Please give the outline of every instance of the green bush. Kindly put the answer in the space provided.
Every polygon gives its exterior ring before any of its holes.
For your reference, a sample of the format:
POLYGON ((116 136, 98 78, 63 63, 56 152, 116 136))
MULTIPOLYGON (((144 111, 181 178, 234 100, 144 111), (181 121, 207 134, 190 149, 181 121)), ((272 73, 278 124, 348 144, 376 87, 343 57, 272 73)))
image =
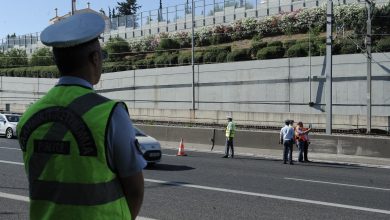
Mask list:
POLYGON ((206 52, 218 53, 223 52, 231 52, 231 46, 210 46, 212 47, 208 47, 203 51, 206 52))
POLYGON ((304 44, 294 44, 296 45, 292 45, 287 51, 287 56, 290 57, 303 57, 308 56, 308 47, 304 44))
POLYGON ((203 53, 201 52, 195 52, 194 59, 194 63, 200 64, 198 63, 203 63, 203 53))
POLYGON ((187 65, 191 64, 191 60, 192 58, 191 53, 185 52, 187 53, 179 53, 178 60, 178 64, 183 65, 187 65))
MULTIPOLYGON (((134 66, 135 69, 144 69, 148 68, 148 61, 145 59, 141 59, 143 60, 139 60, 135 61, 134 66)), ((153 62, 154 64, 154 59, 153 62)))
POLYGON ((30 65, 33 66, 47 66, 54 65, 53 53, 52 53, 51 49, 45 47, 37 50, 32 54, 30 61, 30 65))
POLYGON ((283 47, 283 43, 280 41, 273 41, 269 43, 268 44, 269 47, 275 46, 279 47, 283 47))
POLYGON ((353 39, 347 38, 349 39, 343 39, 337 40, 334 42, 333 53, 336 54, 350 54, 359 53, 362 46, 362 41, 358 39, 353 39))
POLYGON ((212 45, 216 45, 226 43, 233 41, 232 40, 230 36, 230 35, 222 33, 220 34, 212 35, 211 38, 210 42, 212 45))
POLYGON ((212 63, 216 62, 216 59, 217 53, 211 52, 206 52, 205 54, 204 52, 203 58, 203 62, 206 63, 212 63))
POLYGON ((349 44, 345 44, 341 45, 340 54, 352 54, 359 53, 360 51, 360 50, 356 44, 352 43, 347 43, 349 44))
POLYGON ((195 38, 195 45, 198 47, 203 46, 207 46, 211 45, 211 38, 207 37, 208 38, 195 38))
POLYGON ((376 46, 376 51, 379 52, 390 52, 390 37, 385 37, 378 41, 377 45, 376 46))
POLYGON ((326 44, 319 44, 318 46, 318 50, 319 54, 317 55, 321 56, 325 56, 326 54, 326 44))
POLYGON ((239 61, 241 61, 250 60, 250 56, 248 50, 246 49, 240 49, 230 52, 227 56, 227 58, 226 58, 228 62, 239 61))
POLYGON ((283 43, 283 47, 287 50, 292 46, 298 43, 297 42, 296 40, 288 40, 283 43))
POLYGON ((123 39, 119 37, 114 37, 116 38, 110 38, 108 41, 105 45, 104 50, 107 51, 108 55, 108 61, 119 61, 123 59, 127 54, 130 50, 130 47, 128 42, 123 39))
POLYGON ((226 60, 228 53, 224 51, 222 52, 220 52, 216 57, 216 62, 218 63, 222 63, 227 61, 227 58, 226 60))
POLYGON ((159 44, 158 49, 159 50, 164 50, 179 49, 180 47, 180 43, 176 40, 168 38, 164 38, 162 39, 161 40, 159 44))
POLYGON ((257 56, 255 56, 259 59, 272 59, 281 58, 284 56, 284 52, 285 52, 283 48, 282 47, 274 46, 271 46, 264 48, 258 51, 257 56))
POLYGON ((19 49, 15 49, 15 48, 5 52, 5 53, 0 55, 0 60, 1 58, 0 64, 0 68, 15 68, 19 67, 28 66, 28 60, 27 55, 25 50, 19 49))
POLYGON ((122 71, 131 70, 133 69, 133 65, 132 61, 119 61, 117 62, 105 62, 103 63, 102 72, 105 73, 115 72, 122 71))
POLYGON ((252 41, 252 46, 251 44, 250 52, 251 56, 255 57, 258 51, 263 48, 266 47, 267 47, 267 42, 252 41))
POLYGON ((6 68, 0 69, 0 76, 23 77, 30 77, 39 78, 37 77, 44 78, 58 78, 60 74, 56 66, 52 65, 53 66, 42 66, 26 67, 10 68, 6 68))
POLYGON ((155 66, 158 68, 164 67, 168 66, 170 62, 169 59, 169 54, 165 53, 158 56, 154 59, 155 66))
POLYGON ((262 36, 260 34, 256 34, 252 39, 252 43, 255 42, 260 42, 262 40, 262 36))
POLYGON ((171 66, 177 65, 178 63, 178 55, 177 53, 173 53, 168 56, 168 61, 171 66))

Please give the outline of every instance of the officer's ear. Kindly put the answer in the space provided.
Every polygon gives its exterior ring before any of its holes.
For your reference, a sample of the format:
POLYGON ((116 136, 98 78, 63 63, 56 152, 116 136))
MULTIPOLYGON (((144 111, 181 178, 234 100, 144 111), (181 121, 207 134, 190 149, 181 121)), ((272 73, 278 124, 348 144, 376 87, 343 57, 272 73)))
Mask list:
POLYGON ((101 53, 97 51, 92 51, 94 52, 90 53, 89 57, 87 58, 89 58, 89 62, 93 64, 95 66, 99 66, 99 65, 101 61, 101 53))

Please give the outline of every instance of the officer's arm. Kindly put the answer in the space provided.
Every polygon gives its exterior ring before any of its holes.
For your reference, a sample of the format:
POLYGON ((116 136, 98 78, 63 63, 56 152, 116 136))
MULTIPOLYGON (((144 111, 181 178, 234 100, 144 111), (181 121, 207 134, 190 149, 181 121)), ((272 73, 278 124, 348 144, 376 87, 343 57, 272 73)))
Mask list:
POLYGON ((280 132, 279 144, 282 144, 283 142, 283 127, 280 132))
POLYGON ((138 172, 138 173, 132 176, 123 178, 119 178, 120 181, 128 204, 128 206, 132 216, 132 219, 136 219, 142 205, 144 194, 144 180, 142 172, 138 172))
POLYGON ((142 204, 144 193, 144 183, 142 170, 146 165, 146 163, 138 149, 136 148, 135 141, 135 133, 131 121, 127 112, 124 108, 117 106, 113 115, 112 118, 108 136, 108 144, 113 146, 112 147, 108 146, 109 162, 111 158, 112 164, 112 168, 116 171, 129 207, 133 220, 138 214, 142 204))

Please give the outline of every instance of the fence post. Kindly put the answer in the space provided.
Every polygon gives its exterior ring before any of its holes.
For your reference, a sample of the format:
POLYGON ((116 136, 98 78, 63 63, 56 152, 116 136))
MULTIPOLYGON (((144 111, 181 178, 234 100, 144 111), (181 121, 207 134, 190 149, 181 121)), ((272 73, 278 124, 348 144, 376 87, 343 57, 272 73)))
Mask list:
POLYGON ((223 13, 223 23, 227 22, 226 21, 225 17, 226 9, 225 11, 226 5, 225 0, 223 1, 224 5, 223 8, 224 6, 223 13))
POLYGON ((169 24, 169 9, 170 8, 166 7, 166 32, 170 31, 169 30, 168 26, 169 24))
POLYGON ((246 9, 247 11, 246 4, 246 0, 244 0, 244 15, 245 19, 247 16, 247 12, 246 9))
POLYGON ((216 5, 215 0, 213 0, 213 25, 217 24, 216 23, 216 5))
POLYGON ((269 16, 269 0, 265 0, 267 1, 267 16, 269 16))
POLYGON ((177 29, 178 22, 178 17, 177 4, 175 7, 175 29, 177 32, 178 28, 177 29))
POLYGON ((206 26, 206 0, 203 0, 203 26, 206 26))

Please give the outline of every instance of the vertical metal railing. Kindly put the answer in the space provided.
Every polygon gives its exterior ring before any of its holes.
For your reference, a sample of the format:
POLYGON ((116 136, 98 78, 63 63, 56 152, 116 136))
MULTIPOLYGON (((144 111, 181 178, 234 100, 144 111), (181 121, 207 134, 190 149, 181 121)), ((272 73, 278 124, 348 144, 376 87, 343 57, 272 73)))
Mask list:
MULTIPOLYGON (((259 10, 264 10, 264 14, 261 16, 275 14, 285 10, 289 7, 290 11, 296 10, 303 7, 319 6, 323 2, 327 2, 324 0, 313 0, 289 1, 286 5, 286 1, 282 0, 246 0, 242 1, 232 0, 195 0, 195 8, 194 12, 195 20, 203 19, 203 22, 197 22, 196 27, 211 25, 222 24, 231 21, 231 17, 241 18, 243 16, 238 16, 238 13, 244 13, 244 17, 250 17, 259 18, 259 10), (226 5, 228 2, 230 7, 234 2, 232 11, 226 9, 226 5), (235 9, 235 6, 240 7, 240 11, 235 9), (207 8, 210 4, 212 7, 208 9, 207 8), (203 8, 197 11, 196 8, 203 8), (248 7, 249 3, 253 6, 248 7), (228 15, 229 19, 225 19, 228 15), (223 16, 223 20, 219 18, 223 16)), ((183 29, 189 30, 191 27, 187 21, 191 19, 188 18, 191 3, 190 5, 185 3, 174 6, 170 6, 173 8, 172 14, 176 16, 170 20, 169 15, 171 12, 168 7, 164 7, 161 11, 166 11, 161 13, 166 21, 162 23, 158 22, 158 10, 153 10, 138 13, 132 17, 129 16, 112 18, 110 20, 112 31, 116 31, 120 27, 125 27, 125 32, 133 32, 127 35, 129 37, 134 37, 145 36, 145 30, 149 35, 152 34, 151 30, 155 26, 159 27, 159 31, 172 31, 168 26, 175 20, 175 31, 183 29), (157 13, 156 18, 153 17, 156 11, 157 13), (128 29, 126 27, 132 27, 133 29, 128 29), (178 28, 179 25, 184 27, 178 28), (148 16, 144 16, 146 12, 148 16), (141 34, 134 34, 139 32, 141 34), (138 23, 138 18, 140 18, 138 23)), ((31 47, 38 42, 29 37, 31 43, 25 43, 28 41, 19 37, 14 38, 2 39, 0 42, 0 50, 3 52, 16 46, 25 47, 31 47)), ((383 4, 387 1, 382 0, 378 0, 376 4, 383 4)), ((340 4, 346 4, 348 1, 340 1, 340 4)), ((112 34, 107 33, 107 37, 112 34)), ((357 2, 360 0, 354 0, 357 2)))

